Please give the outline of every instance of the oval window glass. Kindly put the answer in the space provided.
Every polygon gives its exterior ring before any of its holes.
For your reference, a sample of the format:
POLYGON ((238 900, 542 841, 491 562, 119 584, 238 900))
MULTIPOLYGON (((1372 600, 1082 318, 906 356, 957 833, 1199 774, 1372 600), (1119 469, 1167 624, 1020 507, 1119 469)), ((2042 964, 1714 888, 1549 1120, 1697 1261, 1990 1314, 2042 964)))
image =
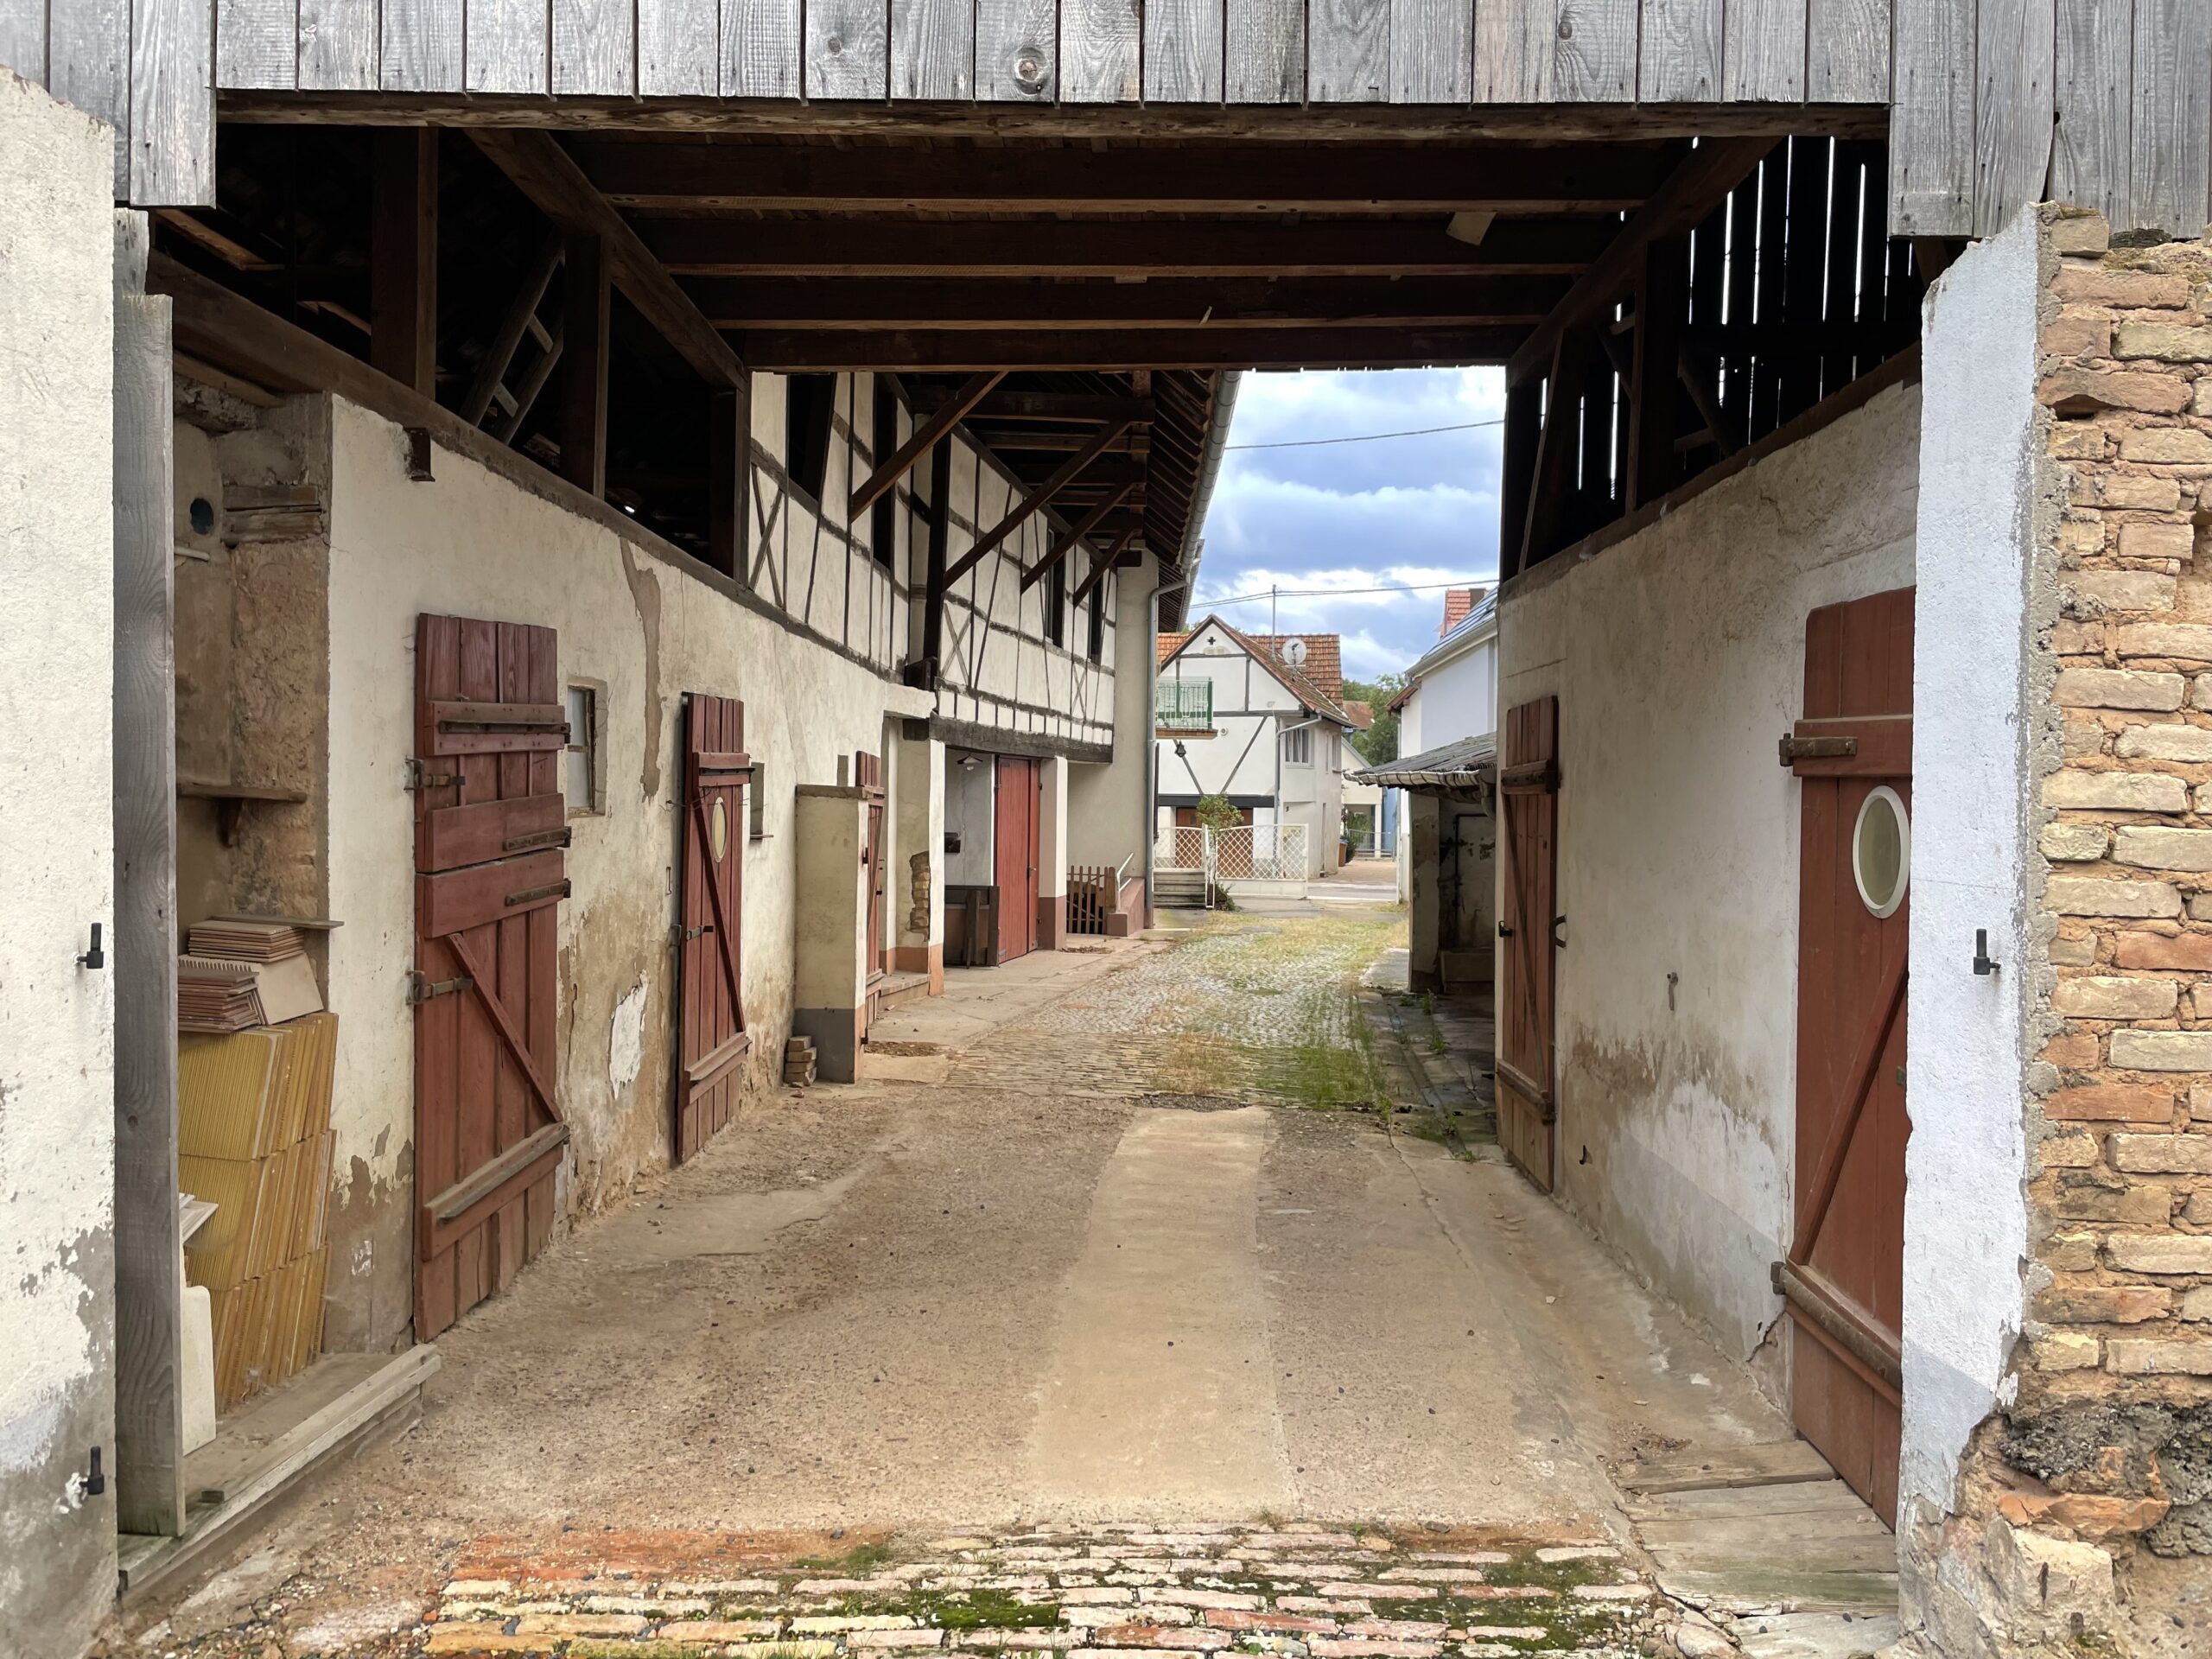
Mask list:
POLYGON ((725 858, 728 842, 728 814, 725 802, 718 798, 714 804, 709 821, 709 837, 712 859, 718 866, 725 858))
POLYGON ((1909 880, 1910 849, 1910 823, 1904 803, 1894 789, 1884 785, 1872 791, 1860 807, 1853 837, 1853 873, 1859 896, 1871 914, 1886 918, 1897 912, 1905 895, 1909 880))

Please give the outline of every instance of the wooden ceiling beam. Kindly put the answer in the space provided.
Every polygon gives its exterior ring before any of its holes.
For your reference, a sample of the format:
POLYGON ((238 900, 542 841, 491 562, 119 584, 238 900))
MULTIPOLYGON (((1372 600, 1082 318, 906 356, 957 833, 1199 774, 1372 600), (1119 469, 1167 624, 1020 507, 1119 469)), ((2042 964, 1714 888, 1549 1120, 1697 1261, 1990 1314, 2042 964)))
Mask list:
POLYGON ((849 498, 849 518, 855 518, 889 490, 1003 378, 1002 372, 992 371, 972 375, 950 400, 939 407, 849 498))
POLYGON ((556 226, 569 236, 589 235, 602 238, 612 280, 645 320, 710 385, 737 388, 746 383, 746 365, 689 298, 619 212, 594 188, 565 149, 546 132, 480 127, 470 131, 475 143, 556 226))
MULTIPOLYGON (((969 413, 971 421, 1005 419, 1075 423, 1087 428, 1106 421, 1142 425, 1154 420, 1156 404, 1152 397, 1029 391, 1001 386, 988 396, 969 413)), ((915 394, 918 407, 936 407, 934 393, 925 388, 915 394)))
POLYGON ((595 136, 573 146, 579 162, 601 192, 620 207, 653 212, 893 212, 1110 213, 1491 213, 1504 216, 1631 212, 1666 180, 1675 155, 1660 145, 1249 146, 1125 149, 1021 147, 901 149, 648 142, 595 136))
POLYGON ((1452 239, 1442 218, 1372 221, 1230 222, 1217 220, 1122 222, 836 219, 737 221, 640 216, 636 222, 645 244, 670 270, 683 276, 990 277, 1037 276, 1160 277, 1281 276, 1578 276, 1609 246, 1619 223, 1611 219, 1500 220, 1479 245, 1452 239))
POLYGON ((1116 487, 1058 538, 1038 564, 1023 572, 1019 586, 1025 593, 1087 537, 1096 531, 1100 524, 1124 501, 1134 486, 1127 482, 1116 487))
POLYGON ((1377 280, 1368 278, 1160 278, 1141 283, 1018 279, 852 279, 836 282, 791 277, 694 277, 683 285, 709 320, 722 329, 870 329, 1180 327, 1274 327, 1374 321, 1404 326, 1535 325, 1555 307, 1568 291, 1567 277, 1460 276, 1377 280))
POLYGON ((1105 445, 1127 428, 1126 421, 1113 421, 1101 426, 1092 442, 1072 456, 1045 480, 1032 489, 945 574, 944 585, 950 587, 997 547, 1033 515, 1045 507, 1103 451, 1105 445))
POLYGON ((793 372, 1054 370, 1368 368, 1503 364, 1529 332, 1524 328, 1414 329, 1372 326, 1333 328, 863 333, 856 331, 749 332, 741 336, 746 359, 758 368, 793 372))

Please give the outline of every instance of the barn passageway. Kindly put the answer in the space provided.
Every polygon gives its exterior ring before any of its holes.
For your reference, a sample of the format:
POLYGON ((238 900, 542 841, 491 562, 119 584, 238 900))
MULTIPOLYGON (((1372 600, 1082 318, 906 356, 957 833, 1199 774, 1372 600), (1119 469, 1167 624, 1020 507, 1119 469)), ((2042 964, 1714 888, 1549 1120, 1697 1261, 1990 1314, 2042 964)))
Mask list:
MULTIPOLYGON (((1653 1617, 1620 1483, 1637 1471, 1789 1460, 1789 1431, 1748 1382, 1497 1156, 1476 1107, 1451 1116, 1461 1014, 1390 988, 1403 926, 1396 912, 1342 905, 1287 916, 1218 916, 1184 938, 1039 954, 992 974, 953 975, 947 996, 887 1017, 860 1084, 789 1092, 632 1205, 556 1243, 536 1269, 448 1331, 421 1426, 337 1474, 245 1560, 168 1616, 160 1647, 284 1640, 290 1654, 424 1642, 421 1615, 444 1610, 445 1643, 473 1629, 523 1643, 522 1618, 600 1619, 602 1637, 643 1639, 671 1604, 668 1619, 791 1637, 788 1621, 880 1598, 899 1560, 954 1578, 983 1570, 922 1547, 953 1528, 1006 1554, 1025 1528, 1160 1529, 1301 1522, 1381 1529, 1313 1582, 1275 1586, 1294 1601, 1327 1601, 1324 1582, 1372 1579, 1382 1588, 1335 1598, 1386 1620, 1408 1592, 1496 1594, 1544 1548, 1623 1548, 1553 1596, 1588 1625, 1497 1614, 1509 1652, 1620 1640, 1612 1620, 1653 1617), (1397 1568, 1459 1572, 1460 1584, 1376 1578, 1386 1538, 1397 1568), (712 1580, 756 1588, 683 1596, 653 1586, 712 1580), (1452 1559, 1502 1542, 1520 1567, 1452 1559), (785 1572, 793 1560, 843 1560, 861 1541, 868 1562, 785 1572), (518 1588, 542 1567, 568 1588, 518 1588), (813 1577, 868 1588, 801 1592, 813 1577)), ((1465 1598, 1343 1639, 1346 1653, 1445 1655, 1443 1630, 1488 1617, 1465 1598)), ((1243 1553, 1281 1554, 1245 1541, 1162 1548, 1206 1564, 1176 1580, 1250 1613, 1357 1620, 1236 1600, 1243 1553)), ((1036 1579, 1047 1604, 1096 1587, 1036 1579)), ((1160 1647, 1211 1640, 1185 1629, 1160 1647)))

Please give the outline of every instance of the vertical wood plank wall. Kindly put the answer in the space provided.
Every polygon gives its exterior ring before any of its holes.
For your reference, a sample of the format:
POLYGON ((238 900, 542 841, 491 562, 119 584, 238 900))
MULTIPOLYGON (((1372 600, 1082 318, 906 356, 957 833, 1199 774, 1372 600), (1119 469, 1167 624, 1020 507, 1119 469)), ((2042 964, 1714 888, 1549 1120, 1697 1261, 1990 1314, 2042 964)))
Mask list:
POLYGON ((449 93, 525 97, 661 97, 1205 105, 1759 103, 1784 124, 1790 103, 1891 104, 1889 222, 1898 235, 1989 234, 2027 202, 2049 196, 2102 209, 2118 227, 2194 234, 2212 219, 2212 6, 2204 0, 0 0, 0 60, 118 127, 118 195, 139 206, 203 204, 212 200, 213 91, 449 93))

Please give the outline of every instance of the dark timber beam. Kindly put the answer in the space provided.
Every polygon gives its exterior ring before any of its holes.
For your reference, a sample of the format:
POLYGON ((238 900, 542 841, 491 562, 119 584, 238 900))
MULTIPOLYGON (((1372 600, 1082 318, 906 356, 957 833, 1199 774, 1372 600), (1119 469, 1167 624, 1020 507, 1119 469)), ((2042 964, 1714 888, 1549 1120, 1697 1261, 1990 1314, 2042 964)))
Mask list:
POLYGON ((1544 418, 1535 455, 1517 570, 1524 570, 1556 550, 1565 518, 1567 498, 1577 450, 1580 409, 1593 352, 1593 332, 1588 325, 1577 325, 1562 334, 1554 346, 1544 418))
POLYGON ((960 579, 1070 484, 1127 425, 1126 422, 1112 422, 1101 428, 1092 442, 1072 456, 1046 480, 1029 492, 991 531, 983 535, 961 560, 949 570, 944 580, 948 587, 960 579))
POLYGON ((603 241, 611 278, 645 320, 712 386, 735 387, 744 384, 746 367, 722 337, 699 311, 620 213, 593 186, 559 143, 544 132, 486 128, 470 133, 476 144, 558 228, 570 235, 588 234, 603 241))
POLYGON ((1630 417, 1624 499, 1629 512, 1671 491, 1681 469, 1675 448, 1681 342, 1688 302, 1689 253, 1687 236, 1657 239, 1645 248, 1635 315, 1636 324, 1628 385, 1630 417))
POLYGON ((873 371, 1091 370, 1414 367, 1504 363, 1529 332, 1522 328, 1410 329, 1384 326, 1304 329, 955 332, 868 334, 851 331, 749 332, 741 337, 746 359, 758 368, 794 372, 873 371))
POLYGON ((1733 138, 1705 141, 1692 150, 1658 192, 1622 228, 1604 251, 1579 278, 1568 295, 1513 356, 1509 366, 1509 381, 1528 378, 1554 357, 1558 343, 1568 329, 1600 316, 1626 294, 1641 271, 1644 250, 1653 242, 1689 232, 1774 148, 1769 140, 1733 138))
POLYGON ((1122 505, 1135 486, 1125 482, 1113 489, 1055 541, 1042 560, 1022 574, 1020 587, 1026 593, 1077 546, 1084 543, 1112 512, 1122 505))
POLYGON ((604 241, 594 234, 579 233, 566 238, 559 431, 562 476, 594 496, 605 495, 611 289, 609 263, 604 241))
POLYGON ((921 673, 915 677, 927 689, 935 690, 942 651, 950 508, 951 445, 940 443, 932 452, 929 490, 921 673))
POLYGON ((1520 570, 1529 504, 1538 459, 1541 420, 1541 384, 1534 378, 1508 385, 1502 437, 1500 537, 1501 581, 1512 577, 1520 570))
POLYGON ((597 136, 574 146, 579 163, 603 194, 623 208, 692 213, 765 210, 836 213, 893 211, 990 213, 1010 211, 1083 213, 1491 213, 1505 216, 1633 212, 1665 179, 1673 158, 1664 148, 1567 144, 1553 147, 1262 146, 1150 148, 1100 151, 1089 147, 892 148, 646 143, 597 136))
POLYGON ((435 128, 394 128, 376 132, 372 149, 371 326, 370 359, 373 366, 413 391, 429 396, 435 391, 438 134, 435 128))
POLYGON ((1004 377, 1002 372, 992 371, 973 375, 947 403, 938 408, 907 441, 881 463, 850 497, 848 517, 854 519, 885 494, 1004 377))
POLYGON ((1161 277, 1138 283, 1105 280, 857 278, 834 283, 801 277, 692 277, 683 284, 703 314, 720 328, 766 330, 1084 328, 1331 327, 1350 321, 1388 322, 1396 326, 1536 325, 1567 292, 1566 277, 1409 277, 1380 283, 1370 278, 1161 277))
POLYGON ((1216 220, 1120 222, 943 221, 875 217, 848 219, 725 220, 690 218, 639 219, 643 240, 668 270, 682 276, 1125 276, 1578 275, 1609 247, 1618 221, 1600 219, 1500 220, 1479 245, 1453 240, 1442 220, 1231 222, 1216 220))
POLYGON ((1103 580, 1138 533, 1137 528, 1133 526, 1122 531, 1103 551, 1094 551, 1092 568, 1075 593, 1071 602, 1078 606, 1103 580))
MULTIPOLYGON (((985 397, 969 415, 971 421, 1007 419, 1073 423, 1088 427, 1102 422, 1121 422, 1126 424, 1142 424, 1154 420, 1156 406, 1153 397, 1027 391, 1002 387, 985 397)), ((918 402, 931 408, 927 393, 918 393, 918 402)))
MULTIPOLYGON (((499 393, 525 333, 529 332, 553 276, 560 267, 565 238, 556 232, 546 236, 538 256, 515 293, 461 406, 461 417, 481 426, 492 404, 499 393)), ((541 341, 541 349, 550 349, 550 340, 541 341)), ((512 401, 502 412, 512 413, 512 401)))
POLYGON ((715 569, 742 582, 746 577, 751 467, 751 429, 750 385, 712 392, 709 431, 709 563, 715 569))

